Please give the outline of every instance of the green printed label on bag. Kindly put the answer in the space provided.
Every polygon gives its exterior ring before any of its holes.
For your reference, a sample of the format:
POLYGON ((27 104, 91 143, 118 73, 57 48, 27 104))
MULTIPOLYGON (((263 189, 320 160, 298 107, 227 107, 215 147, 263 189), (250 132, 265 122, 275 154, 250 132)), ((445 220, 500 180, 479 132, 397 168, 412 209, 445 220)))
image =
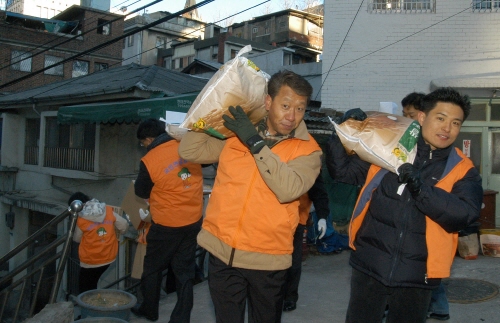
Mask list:
POLYGON ((207 134, 208 134, 220 139, 226 139, 226 137, 213 128, 209 127, 211 128, 203 129, 207 134))
POLYGON ((255 63, 250 60, 247 60, 247 62, 248 66, 249 66, 256 70, 256 71, 260 71, 260 69, 255 63))
POLYGON ((399 144, 403 147, 409 152, 413 150, 417 144, 420 131, 420 126, 418 122, 417 121, 413 121, 407 129, 399 141, 399 144))

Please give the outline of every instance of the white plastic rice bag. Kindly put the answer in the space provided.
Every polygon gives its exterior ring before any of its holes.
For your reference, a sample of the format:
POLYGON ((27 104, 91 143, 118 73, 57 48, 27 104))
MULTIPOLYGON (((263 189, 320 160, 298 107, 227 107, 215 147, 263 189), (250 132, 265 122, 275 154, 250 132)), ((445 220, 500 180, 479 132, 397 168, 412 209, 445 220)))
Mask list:
POLYGON ((241 106, 254 124, 261 120, 268 113, 265 109, 265 99, 267 95, 267 83, 271 77, 268 74, 262 71, 251 61, 241 55, 248 52, 252 49, 249 44, 239 51, 235 58, 223 65, 220 70, 215 73, 196 98, 189 110, 184 121, 180 125, 180 127, 196 131, 202 131, 222 139, 229 137, 234 136, 233 132, 223 126, 222 114, 226 114, 232 117, 228 110, 228 106, 241 106))
POLYGON ((366 111, 367 117, 364 121, 360 121, 353 119, 349 119, 339 125, 330 119, 335 128, 338 135, 347 152, 351 154, 356 153, 361 159, 396 173, 399 166, 405 163, 413 163, 416 155, 418 138, 420 131, 420 126, 417 121, 402 116, 375 111, 366 111))

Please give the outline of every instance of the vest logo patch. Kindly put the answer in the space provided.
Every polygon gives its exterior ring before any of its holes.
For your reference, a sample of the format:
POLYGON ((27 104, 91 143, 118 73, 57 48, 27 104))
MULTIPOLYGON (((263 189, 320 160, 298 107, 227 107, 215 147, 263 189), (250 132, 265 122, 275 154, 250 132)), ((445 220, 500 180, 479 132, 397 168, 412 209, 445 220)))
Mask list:
POLYGON ((183 183, 183 184, 186 189, 190 187, 190 184, 191 174, 188 169, 189 168, 184 167, 177 173, 178 177, 180 177, 183 183))
POLYGON ((105 236, 107 233, 106 229, 103 227, 99 227, 101 228, 97 229, 97 231, 96 231, 99 237, 105 236))

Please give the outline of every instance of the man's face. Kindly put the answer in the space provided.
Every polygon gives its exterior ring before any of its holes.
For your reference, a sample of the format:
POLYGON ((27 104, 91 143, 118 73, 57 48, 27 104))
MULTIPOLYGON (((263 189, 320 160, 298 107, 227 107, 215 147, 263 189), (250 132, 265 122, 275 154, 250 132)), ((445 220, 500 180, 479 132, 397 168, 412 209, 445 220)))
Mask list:
POLYGON ((430 145, 432 150, 439 148, 445 148, 454 143, 460 131, 464 117, 463 111, 459 106, 452 103, 444 102, 438 102, 435 107, 435 108, 429 111, 427 115, 423 112, 419 111, 418 116, 418 120, 421 126, 422 135, 425 142, 430 145))
POLYGON ((283 85, 273 100, 268 94, 265 101, 268 114, 268 118, 267 122, 268 130, 273 136, 277 133, 284 135, 288 135, 291 131, 295 129, 303 119, 307 105, 307 97, 299 95, 292 90, 289 86, 283 85))
POLYGON ((414 119, 412 120, 417 120, 419 110, 415 109, 416 108, 412 105, 408 105, 403 107, 403 116, 409 118, 414 119))

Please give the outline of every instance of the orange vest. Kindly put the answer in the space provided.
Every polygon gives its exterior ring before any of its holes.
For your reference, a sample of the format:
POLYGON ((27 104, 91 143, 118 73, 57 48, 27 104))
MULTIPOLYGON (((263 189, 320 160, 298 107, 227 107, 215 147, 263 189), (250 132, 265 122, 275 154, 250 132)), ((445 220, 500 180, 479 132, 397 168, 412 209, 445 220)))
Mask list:
POLYGON ((115 260, 118 250, 118 241, 115 233, 114 224, 116 219, 110 206, 106 206, 106 214, 102 223, 90 221, 79 216, 76 223, 83 233, 79 248, 79 257, 81 262, 91 265, 97 265, 110 263, 115 260))
POLYGON ((299 223, 306 226, 310 211, 312 205, 312 201, 310 199, 307 192, 299 198, 299 223))
MULTIPOLYGON (((452 263, 455 255, 458 242, 458 233, 448 233, 438 224, 428 217, 426 217, 426 241, 428 254, 427 261, 427 278, 442 278, 449 277, 452 263)), ((354 243, 355 238, 370 205, 371 194, 388 171, 377 166, 371 164, 367 177, 366 182, 361 191, 352 216, 349 231, 349 239, 350 247, 355 250, 354 243)), ((447 192, 451 192, 454 184, 465 176, 468 171, 474 166, 471 160, 464 155, 457 147, 450 152, 443 176, 435 186, 442 189, 447 192)))
MULTIPOLYGON (((203 223, 203 228, 228 245, 238 250, 277 255, 291 254, 293 247, 293 236, 299 220, 298 210, 299 204, 299 199, 286 203, 280 203, 274 194, 267 185, 260 174, 254 157, 246 146, 236 137, 228 138, 219 158, 219 167, 203 223)), ((287 162, 301 156, 305 156, 321 149, 315 141, 309 134, 309 141, 297 139, 287 139, 280 142, 271 149, 274 154, 278 155, 282 162, 287 162)))
POLYGON ((186 161, 178 155, 178 149, 179 143, 175 140, 171 140, 150 150, 142 159, 147 168, 152 181, 154 185, 151 192, 149 200, 151 213, 153 222, 160 225, 170 227, 179 227, 189 225, 198 221, 202 217, 203 197, 203 181, 201 165, 186 161))

